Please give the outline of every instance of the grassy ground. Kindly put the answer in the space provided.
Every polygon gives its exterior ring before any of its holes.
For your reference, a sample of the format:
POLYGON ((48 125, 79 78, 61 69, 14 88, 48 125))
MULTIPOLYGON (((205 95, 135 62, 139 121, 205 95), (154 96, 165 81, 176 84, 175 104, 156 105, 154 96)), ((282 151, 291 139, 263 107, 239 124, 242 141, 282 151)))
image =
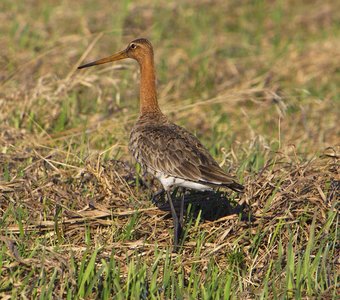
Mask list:
POLYGON ((339 292, 339 203, 339 117, 340 6, 334 1, 184 1, 181 5, 165 1, 114 1, 16 1, 2 0, 0 6, 0 65, 0 294, 3 299, 16 298, 123 299, 253 299, 302 298, 335 299, 339 292), (246 187, 245 194, 203 201, 201 196, 191 196, 183 247, 179 254, 171 253, 172 223, 166 207, 159 209, 150 202, 150 195, 160 186, 150 178, 145 179, 127 152, 128 133, 138 114, 138 69, 135 63, 128 61, 81 71, 75 70, 79 63, 103 57, 125 47, 135 37, 148 37, 155 47, 160 105, 171 120, 196 133, 225 170, 235 174, 246 187), (201 213, 190 213, 200 206, 201 213))

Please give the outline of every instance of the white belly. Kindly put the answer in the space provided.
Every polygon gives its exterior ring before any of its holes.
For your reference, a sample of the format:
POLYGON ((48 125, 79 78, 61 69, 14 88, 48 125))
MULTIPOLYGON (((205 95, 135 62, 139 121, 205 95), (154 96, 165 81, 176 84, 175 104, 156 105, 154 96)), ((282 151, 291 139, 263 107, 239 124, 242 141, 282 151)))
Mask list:
POLYGON ((155 176, 159 179, 163 186, 165 190, 168 190, 170 187, 175 186, 193 189, 202 191, 207 190, 212 190, 212 188, 206 185, 200 183, 196 183, 191 181, 189 181, 182 179, 169 176, 165 176, 162 174, 158 174, 155 176))

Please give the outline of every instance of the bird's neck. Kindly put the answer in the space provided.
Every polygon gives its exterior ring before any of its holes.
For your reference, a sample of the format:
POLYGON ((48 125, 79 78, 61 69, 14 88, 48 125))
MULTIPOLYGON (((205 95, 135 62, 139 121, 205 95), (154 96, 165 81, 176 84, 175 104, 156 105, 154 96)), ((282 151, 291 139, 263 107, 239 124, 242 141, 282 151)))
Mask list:
POLYGON ((153 57, 148 57, 140 63, 141 78, 140 79, 140 113, 143 114, 153 112, 161 112, 158 103, 157 98, 156 81, 155 70, 154 66, 153 57))

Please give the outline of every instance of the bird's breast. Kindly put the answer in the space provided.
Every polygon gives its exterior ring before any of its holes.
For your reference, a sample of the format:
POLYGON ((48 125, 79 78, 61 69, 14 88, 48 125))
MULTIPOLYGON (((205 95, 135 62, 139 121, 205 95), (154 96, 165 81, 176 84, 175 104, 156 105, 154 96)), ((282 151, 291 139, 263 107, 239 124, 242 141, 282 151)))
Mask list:
POLYGON ((133 128, 130 134, 129 145, 128 144, 129 151, 132 155, 137 161, 137 162, 141 163, 141 155, 140 146, 141 140, 140 135, 136 129, 134 128, 133 128))
POLYGON ((152 159, 152 154, 150 150, 152 147, 150 149, 150 145, 146 145, 146 143, 151 143, 151 141, 148 141, 147 133, 140 129, 142 128, 134 127, 130 134, 129 145, 129 151, 135 159, 141 166, 143 170, 149 173, 152 173, 149 167, 150 156, 152 159))

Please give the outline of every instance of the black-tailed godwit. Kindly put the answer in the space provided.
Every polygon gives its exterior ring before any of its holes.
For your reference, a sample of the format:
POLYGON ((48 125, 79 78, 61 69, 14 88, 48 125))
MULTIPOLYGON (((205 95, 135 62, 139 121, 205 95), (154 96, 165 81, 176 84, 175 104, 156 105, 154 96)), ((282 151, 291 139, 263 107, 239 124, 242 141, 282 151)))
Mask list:
POLYGON ((175 186, 198 190, 209 190, 220 187, 227 188, 240 192, 244 189, 234 178, 224 172, 208 151, 195 136, 182 127, 170 122, 166 116, 160 110, 157 99, 156 81, 155 72, 153 47, 147 39, 141 38, 131 41, 126 49, 110 56, 87 64, 81 65, 79 69, 129 58, 135 59, 139 63, 140 69, 140 115, 130 134, 129 149, 134 157, 144 170, 158 178, 167 194, 174 223, 174 249, 177 250, 179 239, 183 225, 183 199, 179 219, 174 207, 170 192, 171 188, 175 186))

